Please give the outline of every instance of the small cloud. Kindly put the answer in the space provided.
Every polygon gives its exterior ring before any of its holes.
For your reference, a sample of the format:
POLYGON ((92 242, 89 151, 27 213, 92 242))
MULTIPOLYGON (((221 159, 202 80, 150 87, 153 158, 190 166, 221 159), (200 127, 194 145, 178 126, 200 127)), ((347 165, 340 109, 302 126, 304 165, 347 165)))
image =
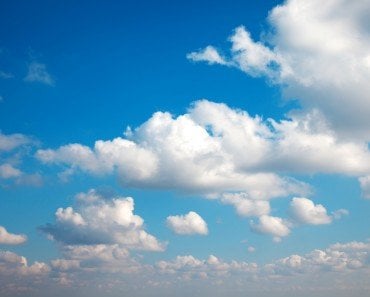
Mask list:
POLYGON ((334 211, 332 214, 333 218, 336 219, 340 219, 344 216, 348 216, 349 215, 349 211, 345 209, 341 209, 334 211))
POLYGON ((177 234, 184 235, 191 235, 195 234, 208 235, 208 228, 206 223, 201 216, 199 216, 196 212, 190 211, 188 214, 184 215, 171 216, 167 217, 167 226, 177 234))
POLYGON ((207 47, 198 51, 194 52, 192 52, 186 55, 187 59, 191 60, 195 62, 206 62, 211 65, 214 64, 219 64, 224 65, 228 64, 227 62, 219 53, 213 46, 207 46, 207 47))
POLYGON ((256 248, 252 246, 249 246, 247 249, 249 253, 252 253, 256 251, 256 248))
POLYGON ((23 243, 26 242, 27 238, 27 236, 21 234, 21 235, 14 234, 10 233, 2 226, 0 226, 0 244, 14 245, 18 245, 23 243))
POLYGON ((47 71, 46 69, 46 65, 41 63, 36 62, 32 62, 31 64, 30 62, 28 69, 28 73, 24 80, 28 82, 38 82, 49 85, 50 86, 54 86, 55 82, 51 76, 47 71))
POLYGON ((10 164, 6 164, 1 164, 0 167, 0 179, 6 179, 18 177, 22 175, 22 172, 18 169, 14 167, 10 164))

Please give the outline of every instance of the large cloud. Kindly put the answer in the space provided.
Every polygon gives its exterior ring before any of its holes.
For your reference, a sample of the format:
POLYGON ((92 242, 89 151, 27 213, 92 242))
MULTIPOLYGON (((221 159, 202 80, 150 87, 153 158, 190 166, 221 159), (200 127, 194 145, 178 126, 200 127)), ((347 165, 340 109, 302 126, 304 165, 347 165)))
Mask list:
POLYGON ((202 100, 194 103, 187 113, 175 118, 168 113, 157 112, 146 122, 134 130, 128 129, 125 138, 116 138, 110 141, 97 140, 93 148, 80 144, 69 144, 56 149, 39 150, 36 155, 41 161, 48 163, 65 164, 73 170, 79 169, 97 175, 110 173, 117 169, 124 185, 140 187, 163 188, 170 188, 178 190, 203 192, 246 191, 252 196, 267 198, 282 196, 303 190, 302 185, 293 180, 277 176, 275 172, 298 173, 342 173, 356 176, 365 175, 370 172, 370 155, 366 144, 341 140, 329 126, 324 116, 317 109, 307 114, 292 114, 288 119, 278 120, 269 119, 265 122, 258 116, 252 117, 247 112, 233 109, 224 104, 202 100))
POLYGON ((134 201, 132 198, 116 197, 112 199, 106 199, 94 190, 91 190, 87 193, 82 193, 77 196, 76 210, 72 207, 60 208, 56 211, 56 223, 43 226, 39 228, 61 244, 74 246, 83 245, 97 245, 101 244, 112 245, 116 244, 124 248, 138 250, 163 251, 166 246, 159 242, 154 236, 147 233, 144 229, 144 220, 139 216, 134 214, 134 201))
MULTIPOLYGON (((265 76, 274 83, 280 84, 287 97, 298 98, 306 109, 317 108, 323 111, 333 126, 340 134, 350 138, 357 138, 370 141, 369 132, 370 106, 369 102, 370 58, 370 26, 369 22, 370 6, 369 0, 354 1, 332 0, 327 1, 313 0, 308 2, 304 0, 288 0, 283 4, 276 7, 269 13, 268 20, 271 28, 268 32, 264 32, 260 41, 254 41, 248 31, 243 27, 236 28, 230 39, 232 43, 230 58, 224 58, 218 63, 236 67, 253 76, 265 76)), ((187 55, 191 60, 217 63, 217 60, 205 55, 199 56, 206 51, 201 50, 187 55)), ((217 56, 217 50, 212 56, 217 56)))
POLYGON ((252 117, 245 112, 232 109, 223 104, 218 104, 203 100, 195 103, 188 113, 174 118, 169 113, 157 112, 149 120, 133 131, 129 130, 126 134, 126 138, 116 138, 111 141, 97 140, 93 149, 80 144, 71 144, 63 146, 55 150, 50 149, 37 151, 37 157, 45 163, 65 164, 73 170, 79 169, 94 174, 109 174, 117 169, 122 185, 144 188, 168 188, 181 191, 211 194, 229 191, 244 191, 253 198, 264 199, 284 196, 299 192, 307 192, 307 186, 293 179, 281 177, 265 168, 267 165, 262 164, 274 146, 270 139, 274 134, 264 122, 258 117, 252 117))

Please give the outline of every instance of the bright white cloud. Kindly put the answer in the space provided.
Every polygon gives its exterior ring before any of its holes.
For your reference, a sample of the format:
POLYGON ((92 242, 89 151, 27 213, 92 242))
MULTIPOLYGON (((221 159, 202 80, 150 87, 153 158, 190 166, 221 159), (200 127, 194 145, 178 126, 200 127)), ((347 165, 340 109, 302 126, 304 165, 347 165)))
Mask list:
POLYGON ((139 216, 134 214, 134 201, 132 198, 116 197, 112 199, 106 199, 94 190, 90 190, 89 193, 77 195, 85 198, 84 200, 79 199, 76 205, 76 210, 71 207, 64 208, 59 208, 56 212, 56 223, 43 226, 41 230, 63 245, 97 245, 101 244, 110 245, 117 244, 124 248, 138 250, 163 251, 166 245, 161 243, 153 236, 147 233, 144 229, 144 220, 139 216), (94 199, 90 199, 86 198, 90 194, 94 199))
POLYGON ((27 238, 28 237, 22 234, 21 235, 9 233, 3 226, 0 226, 0 244, 14 245, 18 245, 23 243, 26 242, 27 238))
POLYGON ((290 233, 290 227, 289 229, 290 224, 289 222, 281 218, 267 215, 264 215, 259 218, 258 223, 253 223, 252 221, 251 227, 252 231, 254 231, 263 234, 268 234, 273 236, 274 237, 274 241, 278 242, 282 240, 280 238, 288 236, 290 233))
POLYGON ((290 214, 292 215, 293 219, 300 223, 307 224, 317 225, 324 224, 328 224, 332 222, 332 217, 327 214, 327 211, 323 205, 319 204, 315 205, 312 200, 305 198, 300 198, 296 197, 291 200, 290 206, 290 214))
POLYGON ((195 62, 200 62, 200 61, 204 62, 208 62, 208 64, 219 64, 223 65, 228 64, 215 48, 211 46, 207 46, 207 47, 197 52, 194 52, 187 54, 187 58, 195 62))
POLYGON ((54 86, 55 82, 51 75, 47 72, 46 65, 41 63, 35 62, 31 62, 28 67, 28 72, 24 80, 28 82, 39 82, 47 85, 54 86))
POLYGON ((72 144, 61 147, 55 150, 38 150, 37 157, 44 162, 69 165, 72 170, 82 170, 94 174, 108 174, 117 171, 124 186, 167 189, 208 194, 213 194, 228 191, 243 191, 253 199, 268 199, 296 193, 307 193, 309 188, 305 184, 289 178, 279 176, 263 168, 263 172, 258 172, 258 167, 271 149, 271 142, 272 132, 267 124, 263 123, 259 117, 251 117, 245 112, 231 109, 223 104, 218 104, 203 100, 195 103, 188 113, 174 118, 168 113, 157 112, 146 122, 130 133, 129 139, 117 138, 111 141, 97 141, 93 149, 80 144, 72 144))
POLYGON ((206 235, 208 234, 208 229, 207 224, 201 216, 193 211, 191 211, 185 215, 181 215, 171 216, 167 217, 166 222, 167 222, 167 226, 177 234, 184 235, 191 235, 195 234, 206 235))

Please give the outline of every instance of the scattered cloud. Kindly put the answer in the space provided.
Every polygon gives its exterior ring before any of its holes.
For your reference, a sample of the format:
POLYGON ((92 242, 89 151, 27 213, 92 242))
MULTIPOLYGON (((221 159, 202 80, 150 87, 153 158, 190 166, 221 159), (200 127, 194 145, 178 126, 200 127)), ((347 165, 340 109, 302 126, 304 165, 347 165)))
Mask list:
POLYGON ((37 82, 45 84, 50 86, 54 86, 55 82, 51 75, 47 72, 46 65, 41 63, 35 62, 31 62, 28 67, 28 72, 24 80, 28 82, 37 82))
POLYGON ((193 211, 190 211, 188 214, 184 215, 169 216, 166 220, 168 227, 177 234, 184 235, 191 235, 195 234, 206 235, 208 234, 208 229, 207 224, 200 215, 193 211))
POLYGON ((193 52, 186 55, 187 59, 191 60, 195 62, 201 62, 199 61, 205 62, 209 62, 207 63, 211 65, 214 64, 219 64, 223 65, 228 64, 215 48, 211 46, 207 46, 207 47, 197 52, 193 52))
POLYGON ((2 226, 0 226, 0 244, 15 245, 23 244, 23 243, 27 241, 27 236, 23 235, 24 234, 19 235, 10 233, 2 226))

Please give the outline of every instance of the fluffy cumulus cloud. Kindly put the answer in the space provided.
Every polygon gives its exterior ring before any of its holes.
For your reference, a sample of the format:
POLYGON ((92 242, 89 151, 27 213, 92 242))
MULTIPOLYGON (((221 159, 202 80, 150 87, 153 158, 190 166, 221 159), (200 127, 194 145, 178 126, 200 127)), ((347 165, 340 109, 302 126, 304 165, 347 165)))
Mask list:
POLYGON ((282 240, 280 239, 289 235, 291 231, 290 229, 291 223, 287 220, 277 217, 266 215, 262 215, 259 219, 257 223, 252 222, 251 227, 252 230, 258 233, 273 235, 274 241, 278 242, 282 240))
POLYGON ((167 226, 177 234, 184 235, 190 235, 194 234, 207 235, 208 233, 208 229, 207 224, 201 216, 193 211, 191 211, 185 215, 168 216, 166 220, 167 226))
MULTIPOLYGON (((268 20, 271 29, 263 33, 260 42, 252 39, 249 32, 243 27, 236 28, 230 39, 232 44, 229 57, 223 59, 218 63, 239 68, 251 76, 264 76, 274 83, 281 85, 286 97, 298 98, 306 110, 317 108, 323 111, 338 132, 346 137, 369 140, 369 122, 370 114, 369 103, 370 55, 370 34, 368 17, 370 4, 369 0, 356 1, 356 5, 350 1, 332 0, 326 1, 323 5, 322 1, 288 0, 283 4, 276 7, 269 13, 268 20)), ((216 59, 202 55, 202 61, 217 63, 216 59)), ((201 50, 198 54, 200 55, 205 51, 201 50)))
POLYGON ((161 251, 165 249, 165 244, 161 243, 152 235, 146 232, 144 228, 144 220, 139 216, 134 214, 134 202, 133 198, 117 197, 110 199, 106 199, 94 190, 91 190, 87 193, 82 193, 76 196, 77 201, 76 207, 58 208, 55 214, 57 221, 53 224, 48 224, 39 228, 52 238, 63 245, 67 246, 100 245, 117 245, 127 249, 157 251, 161 251))
POLYGON ((332 217, 327 214, 327 210, 323 205, 319 204, 315 205, 312 200, 305 198, 300 198, 296 197, 291 200, 290 206, 290 212, 293 218, 300 223, 316 225, 324 224, 328 224, 332 222, 332 217))
POLYGON ((24 80, 28 82, 37 82, 52 86, 56 83, 55 82, 51 75, 48 72, 45 64, 39 63, 34 61, 29 64, 28 68, 28 72, 24 80))
POLYGON ((26 242, 27 238, 27 236, 20 234, 21 235, 9 233, 3 226, 0 226, 0 244, 14 245, 18 245, 23 243, 26 242))

